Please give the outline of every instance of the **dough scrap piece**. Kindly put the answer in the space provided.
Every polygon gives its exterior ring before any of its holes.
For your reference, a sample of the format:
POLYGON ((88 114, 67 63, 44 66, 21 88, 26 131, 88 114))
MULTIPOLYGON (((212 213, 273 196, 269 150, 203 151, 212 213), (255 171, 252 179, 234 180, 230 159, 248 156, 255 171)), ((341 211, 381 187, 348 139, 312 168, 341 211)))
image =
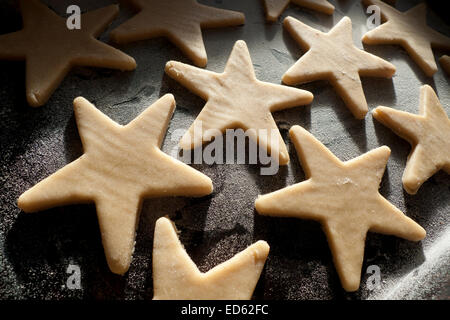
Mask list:
POLYGON ((68 204, 95 202, 98 219, 107 262, 112 272, 118 274, 124 274, 128 269, 131 261, 141 204, 144 197, 190 196, 203 196, 212 193, 212 183, 210 178, 185 164, 163 153, 160 149, 168 124, 175 108, 175 101, 172 95, 166 94, 127 125, 122 126, 113 121, 97 109, 84 98, 79 97, 74 100, 74 108, 77 124, 85 153, 79 158, 37 184, 19 197, 18 205, 24 212, 34 212, 68 204))
POLYGON ((115 29, 111 33, 111 39, 117 43, 122 44, 142 40, 158 37, 166 37, 173 43, 190 59, 199 67, 204 67, 207 63, 207 56, 202 36, 201 28, 213 28, 235 26, 244 24, 245 20, 244 14, 239 12, 217 8, 200 4, 195 0, 166 0, 162 1, 158 0, 129 0, 127 1, 140 11, 136 15, 115 29))
POLYGON ((85 66, 110 68, 122 70, 133 70, 137 67, 135 60, 124 53, 96 39, 108 26, 119 13, 118 5, 112 5, 82 14, 81 19, 81 29, 69 30, 66 25, 66 19, 61 17, 37 0, 21 0, 20 4, 23 21, 23 29, 9 34, 0 35, 0 60, 26 60, 26 97, 30 106, 36 107, 44 105, 73 66, 85 66))
POLYGON ((408 53, 412 59, 424 72, 427 76, 431 77, 438 70, 432 50, 432 47, 450 51, 450 38, 445 36, 429 27, 426 22, 426 3, 421 3, 405 12, 401 12, 381 1, 377 0, 363 0, 364 5, 376 5, 380 7, 382 17, 386 22, 365 34, 362 39, 362 43, 370 45, 389 44, 394 44, 402 46, 408 53))
POLYGON ((331 16, 334 12, 335 7, 330 3, 326 0, 263 0, 264 5, 266 13, 266 17, 267 21, 276 21, 289 4, 291 2, 297 5, 317 11, 331 16))
POLYGON ((442 67, 445 71, 446 73, 450 75, 450 56, 447 55, 443 55, 439 60, 442 67))
POLYGON ((256 211, 260 214, 281 217, 291 217, 316 220, 321 223, 327 237, 335 265, 343 287, 347 291, 355 291, 359 288, 366 235, 368 231, 393 235, 414 241, 419 241, 425 237, 425 230, 384 198, 378 190, 391 150, 385 146, 372 150, 354 159, 344 162, 340 161, 337 157, 313 136, 300 126, 293 126, 290 131, 290 136, 294 144, 308 180, 259 197, 255 202, 256 211))
POLYGON ((394 65, 376 56, 357 48, 353 43, 351 19, 346 16, 327 33, 323 33, 291 17, 287 17, 284 21, 284 26, 296 41, 307 51, 283 76, 282 81, 290 85, 296 85, 317 80, 329 80, 354 116, 358 119, 363 119, 368 111, 368 107, 362 86, 360 76, 382 77, 391 78, 396 70, 394 65))
POLYGON ((208 102, 182 138, 179 144, 182 149, 187 150, 201 146, 203 143, 212 139, 208 131, 216 129, 223 133, 228 128, 241 128, 250 132, 252 138, 258 142, 261 147, 270 152, 273 158, 278 159, 281 165, 287 164, 289 160, 289 155, 282 137, 272 116, 271 112, 297 106, 308 104, 313 100, 313 95, 307 91, 276 84, 262 82, 256 79, 250 55, 246 43, 241 40, 236 42, 226 65, 224 72, 220 74, 194 67, 180 62, 170 61, 166 64, 166 73, 171 77, 208 102), (275 143, 272 139, 278 139, 275 143))
POLYGON ((407 159, 406 167, 402 178, 404 189, 410 194, 416 194, 421 185, 430 177, 441 169, 450 174, 450 121, 435 92, 429 85, 421 86, 419 114, 417 115, 385 107, 377 107, 373 112, 374 118, 378 120, 412 145, 412 150, 407 159))
POLYGON ((155 227, 153 257, 154 300, 250 300, 263 268, 269 252, 269 246, 266 242, 261 240, 205 273, 200 272, 195 264, 190 258, 180 242, 177 235, 174 224, 168 218, 158 218, 155 227))

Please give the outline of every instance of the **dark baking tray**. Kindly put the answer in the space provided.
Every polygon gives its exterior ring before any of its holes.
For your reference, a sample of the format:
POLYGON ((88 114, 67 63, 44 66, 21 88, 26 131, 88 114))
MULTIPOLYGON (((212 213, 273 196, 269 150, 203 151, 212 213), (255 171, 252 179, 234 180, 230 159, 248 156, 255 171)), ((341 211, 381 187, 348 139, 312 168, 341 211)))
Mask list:
MULTIPOLYGON (((46 105, 36 110, 26 105, 24 90, 24 63, 0 61, 0 299, 151 299, 153 294, 151 265, 154 222, 159 216, 168 215, 181 231, 180 239, 202 272, 229 258, 258 239, 266 239, 272 248, 254 295, 255 299, 352 299, 405 298, 448 299, 450 295, 450 177, 441 171, 429 179, 413 197, 402 190, 401 177, 410 145, 368 116, 364 121, 354 119, 328 82, 317 82, 300 86, 316 95, 313 104, 275 113, 275 118, 290 150, 291 163, 274 176, 259 176, 259 165, 197 165, 193 166, 213 178, 214 194, 200 199, 182 198, 145 200, 141 215, 132 265, 125 277, 112 274, 106 265, 94 205, 67 206, 33 214, 24 214, 16 206, 17 197, 27 189, 81 155, 82 149, 73 114, 72 101, 77 96, 84 96, 115 121, 125 125, 160 96, 169 92, 175 95, 177 108, 163 145, 163 151, 170 152, 178 143, 172 136, 173 130, 188 127, 205 102, 163 74, 166 60, 175 60, 191 63, 167 39, 154 39, 119 47, 137 60, 138 68, 133 72, 120 72, 101 69, 76 68, 66 78, 46 105), (303 180, 304 174, 287 134, 291 125, 301 125, 311 132, 341 159, 348 160, 381 145, 388 145, 393 150, 381 186, 381 194, 424 227, 428 234, 424 241, 416 243, 389 236, 368 234, 360 291, 346 294, 339 282, 324 233, 316 222, 258 216, 254 210, 254 200, 257 196, 303 180), (78 264, 81 270, 82 290, 69 290, 66 286, 68 264, 78 264), (381 272, 381 287, 373 290, 367 289, 368 265, 379 265, 381 272)), ((246 26, 203 31, 209 61, 206 69, 222 72, 234 42, 241 38, 247 42, 258 79, 280 84, 282 74, 302 55, 300 48, 282 28, 281 21, 270 24, 265 23, 261 0, 200 1, 218 7, 243 11, 246 16, 246 26)), ((428 83, 435 89, 448 113, 450 104, 449 78, 440 68, 433 78, 428 78, 399 46, 366 46, 366 50, 394 63, 398 70, 393 79, 363 78, 362 82, 370 109, 384 105, 416 113, 418 109, 420 85, 428 83)), ((282 17, 290 15, 320 30, 327 31, 345 15, 352 18, 354 42, 361 48, 361 35, 367 31, 365 10, 359 1, 331 0, 337 9, 332 17, 291 4, 282 17)), ((1 1, 0 6, 0 34, 21 29, 21 18, 14 1, 1 1)), ((51 0, 45 2, 62 16, 69 4, 79 4, 84 11, 107 5, 115 1, 51 0)), ((429 9, 427 22, 439 31, 450 36, 450 26, 429 9)), ((134 14, 130 8, 123 6, 120 15, 101 38, 107 42, 110 30, 134 14)), ((396 6, 403 11, 411 7, 417 1, 398 1, 396 6)), ((444 53, 435 50, 437 59, 444 53)))

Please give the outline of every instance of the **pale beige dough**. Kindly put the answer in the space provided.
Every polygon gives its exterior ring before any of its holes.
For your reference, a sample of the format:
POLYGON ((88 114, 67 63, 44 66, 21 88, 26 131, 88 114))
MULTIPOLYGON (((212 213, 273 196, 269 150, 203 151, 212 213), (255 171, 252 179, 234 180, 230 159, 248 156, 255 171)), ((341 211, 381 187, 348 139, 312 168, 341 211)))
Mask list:
POLYGON ((263 0, 264 5, 266 13, 266 19, 269 21, 276 21, 289 4, 289 3, 293 3, 297 5, 317 11, 325 14, 332 15, 334 12, 335 7, 330 3, 326 0, 263 0))
POLYGON ((347 106, 356 118, 363 119, 368 111, 368 107, 362 86, 360 76, 391 78, 396 70, 392 64, 376 56, 357 48, 353 43, 352 34, 352 26, 350 18, 344 16, 327 34, 308 26, 292 17, 287 17, 284 21, 284 26, 294 39, 307 51, 283 76, 283 82, 290 85, 295 85, 318 80, 326 80, 330 81, 347 106))
POLYGON ((307 180, 268 194, 259 197, 255 202, 256 211, 260 214, 281 217, 291 217, 316 220, 321 223, 328 240, 334 260, 335 265, 343 287, 347 291, 355 291, 359 288, 366 235, 368 231, 398 236, 413 241, 417 241, 425 238, 425 230, 384 198, 378 190, 391 150, 385 146, 370 151, 358 157, 343 163, 321 143, 304 129, 299 126, 293 126, 290 131, 290 135, 302 164, 307 180))
POLYGON ((412 145, 412 150, 408 157, 405 170, 402 178, 404 189, 410 194, 416 194, 421 185, 430 177, 439 170, 443 170, 450 174, 450 121, 435 92, 429 85, 421 86, 419 114, 417 115, 385 107, 377 107, 373 112, 374 117, 412 145))
POLYGON ((259 278, 269 252, 269 245, 264 241, 258 241, 243 251, 205 273, 200 272, 183 247, 178 238, 175 227, 168 218, 159 218, 156 223, 155 228, 153 254, 153 282, 155 300, 250 300, 259 278))
POLYGON ((194 67, 180 62, 170 61, 166 64, 166 73, 171 77, 208 102, 180 141, 180 147, 185 150, 200 147, 204 142, 212 140, 208 135, 208 130, 215 129, 223 133, 228 128, 241 128, 245 130, 252 129, 250 135, 261 147, 270 152, 274 159, 279 159, 279 163, 283 165, 289 162, 288 152, 271 113, 278 110, 308 104, 313 100, 313 96, 310 92, 281 85, 263 82, 256 79, 251 59, 246 43, 241 40, 236 42, 226 65, 224 72, 220 74, 194 67), (272 142, 272 131, 276 140, 272 142), (196 132, 201 127, 202 132, 196 132))
POLYGON ((196 66, 205 67, 207 63, 207 56, 203 41, 201 29, 242 25, 245 21, 244 13, 216 8, 200 4, 195 0, 185 0, 181 1, 177 0, 127 0, 139 11, 135 16, 118 27, 111 32, 111 39, 117 43, 126 43, 158 37, 166 37, 182 50, 186 56, 192 60, 196 66))
POLYGON ((122 275, 128 270, 132 256, 140 209, 143 198, 175 196, 203 196, 212 193, 212 182, 208 177, 185 164, 163 153, 160 149, 168 124, 175 108, 175 101, 172 95, 166 94, 126 126, 119 125, 102 113, 85 99, 80 97, 74 100, 74 109, 79 132, 85 153, 79 158, 37 184, 19 197, 18 205, 24 212, 33 212, 69 204, 95 202, 98 219, 107 262, 112 272, 122 275))
POLYGON ((376 5, 380 7, 382 17, 386 22, 365 34, 362 39, 362 43, 371 45, 388 44, 392 44, 401 45, 424 72, 427 76, 431 76, 437 71, 437 67, 433 53, 432 48, 438 48, 446 50, 450 50, 450 39, 429 27, 426 22, 426 4, 422 3, 405 12, 401 12, 387 4, 379 0, 362 0, 365 5, 376 5))
POLYGON ((444 55, 439 60, 442 67, 445 71, 446 73, 450 75, 450 56, 444 55))
POLYGON ((0 60, 26 60, 26 93, 27 101, 31 106, 36 107, 44 105, 72 67, 77 66, 85 66, 111 68, 122 70, 133 70, 137 67, 135 60, 122 52, 96 39, 108 26, 119 13, 118 5, 112 5, 86 13, 81 15, 81 30, 69 30, 66 25, 66 19, 59 16, 37 0, 21 0, 20 4, 23 21, 23 29, 19 31, 0 36, 0 60))

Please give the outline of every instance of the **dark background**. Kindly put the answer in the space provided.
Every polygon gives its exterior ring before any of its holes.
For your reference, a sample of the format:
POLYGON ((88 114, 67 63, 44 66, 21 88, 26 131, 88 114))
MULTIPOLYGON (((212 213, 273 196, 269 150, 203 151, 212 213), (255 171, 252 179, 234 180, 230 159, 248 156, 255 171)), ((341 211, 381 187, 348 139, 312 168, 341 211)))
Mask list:
MULTIPOLYGON (((106 265, 94 205, 73 205, 33 214, 22 213, 15 204, 19 195, 38 182, 81 155, 82 149, 73 114, 72 100, 81 94, 118 123, 126 124, 163 94, 170 92, 175 95, 177 107, 162 148, 170 154, 179 139, 171 135, 175 129, 188 128, 205 102, 163 74, 165 62, 170 59, 191 63, 167 39, 153 39, 119 47, 137 60, 138 68, 131 73, 102 69, 74 68, 44 107, 34 109, 25 104, 24 63, 0 61, 0 299, 151 299, 153 295, 151 266, 154 222, 161 216, 168 215, 181 231, 180 238, 187 251, 202 272, 233 256, 257 240, 264 238, 272 248, 254 295, 255 299, 309 299, 450 298, 449 177, 441 171, 429 179, 413 197, 402 190, 401 179, 410 145, 367 115, 364 121, 355 119, 329 84, 321 81, 299 86, 315 94, 313 104, 275 113, 275 118, 290 150, 291 163, 274 176, 259 176, 259 165, 194 165, 214 181, 214 194, 200 199, 172 198, 146 200, 142 210, 132 265, 125 277, 112 274, 106 265), (289 127, 297 124, 305 127, 342 160, 348 160, 381 145, 388 145, 393 150, 380 189, 381 194, 425 228, 428 234, 424 241, 416 243, 389 236, 368 233, 360 291, 348 294, 341 288, 324 234, 316 222, 258 216, 254 210, 254 199, 258 196, 304 180, 304 174, 288 137, 289 127), (65 287, 68 264, 78 264, 81 269, 82 290, 70 290, 65 287), (371 291, 366 288, 368 265, 377 265, 381 268, 382 287, 371 291)), ((361 36, 367 31, 365 11, 359 1, 329 0, 337 7, 334 16, 328 16, 291 4, 277 23, 266 24, 261 0, 210 0, 199 2, 246 13, 245 26, 203 31, 209 61, 207 70, 222 72, 234 42, 240 38, 247 42, 258 79, 280 84, 282 75, 303 53, 281 26, 282 18, 289 15, 325 32, 346 15, 352 17, 354 42, 362 49, 361 36)), ((427 83, 435 89, 448 113, 450 99, 449 78, 441 69, 429 79, 399 46, 366 46, 366 50, 396 64, 397 72, 393 79, 362 78, 363 85, 370 110, 381 104, 414 113, 418 111, 420 86, 427 83)), ((14 1, 1 1, 0 6, 0 35, 21 29, 21 18, 14 1)), ((83 12, 107 5, 115 1, 47 0, 47 4, 62 16, 69 4, 79 4, 83 12)), ((436 13, 428 10, 428 23, 442 33, 450 35, 450 28, 436 13)), ((101 37, 107 42, 109 31, 133 15, 133 10, 123 4, 120 15, 101 37)), ((398 1, 397 8, 405 11, 418 1, 398 1)), ((433 4, 438 12, 445 13, 442 0, 433 4)), ((435 50, 437 59, 444 53, 435 50)))

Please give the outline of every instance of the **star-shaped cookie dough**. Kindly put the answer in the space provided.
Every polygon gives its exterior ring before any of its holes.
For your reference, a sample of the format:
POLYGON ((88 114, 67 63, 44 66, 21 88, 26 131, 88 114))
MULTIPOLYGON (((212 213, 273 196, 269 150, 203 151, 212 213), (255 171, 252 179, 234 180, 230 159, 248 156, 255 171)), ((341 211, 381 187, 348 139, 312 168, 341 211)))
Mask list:
POLYGON ((168 218, 161 218, 156 221, 154 237, 153 262, 154 300, 250 300, 259 278, 269 252, 269 245, 264 241, 258 241, 243 251, 205 273, 200 272, 195 264, 190 258, 177 237, 175 227, 168 218))
POLYGON ((450 75, 450 56, 444 55, 439 60, 442 67, 445 71, 446 73, 450 75))
POLYGON ((26 95, 28 103, 35 108, 44 105, 72 67, 77 66, 103 67, 124 70, 133 70, 137 67, 135 60, 122 52, 96 39, 118 14, 119 10, 118 5, 112 5, 86 13, 81 15, 81 29, 68 30, 65 19, 59 16, 37 0, 21 0, 20 4, 23 21, 23 29, 19 31, 0 36, 0 60, 26 60, 26 95))
POLYGON ((287 17, 284 21, 284 26, 298 43, 307 51, 283 76, 283 82, 290 85, 296 85, 317 80, 327 80, 331 82, 347 106, 356 118, 363 119, 368 111, 368 107, 362 86, 360 76, 367 76, 391 78, 395 72, 395 66, 380 58, 358 48, 353 44, 351 19, 346 16, 327 33, 323 33, 291 17, 287 17))
POLYGON ((208 177, 185 164, 163 153, 160 149, 168 124, 175 108, 175 101, 172 95, 166 94, 126 126, 121 126, 102 113, 85 99, 80 97, 74 100, 74 108, 79 132, 85 152, 82 156, 39 183, 20 196, 17 206, 26 212, 33 212, 47 209, 52 207, 78 203, 95 202, 102 240, 108 264, 112 272, 123 275, 128 269, 131 260, 142 199, 150 197, 185 196, 203 196, 212 193, 212 182, 208 177))
POLYGON ((362 43, 370 45, 387 44, 396 44, 402 46, 425 73, 426 75, 431 77, 437 70, 435 59, 431 47, 450 50, 450 39, 429 27, 426 22, 426 4, 422 3, 405 12, 401 12, 381 1, 377 0, 362 0, 365 5, 376 5, 380 7, 382 17, 386 22, 365 34, 362 39, 362 43))
POLYGON ((282 217, 291 217, 316 220, 321 223, 328 240, 343 288, 347 291, 355 291, 359 288, 366 235, 368 231, 398 236, 413 241, 417 241, 425 238, 425 230, 384 198, 378 190, 391 150, 385 146, 375 149, 349 161, 342 162, 329 150, 309 133, 299 126, 293 126, 290 131, 290 135, 295 147, 308 180, 293 185, 258 198, 255 203, 257 212, 261 214, 282 217))
POLYGON ((187 132, 182 138, 179 144, 182 149, 187 150, 201 146, 204 142, 212 140, 209 130, 219 130, 223 133, 228 128, 241 128, 248 131, 249 136, 259 143, 260 147, 270 152, 274 159, 279 159, 279 163, 283 165, 289 162, 288 152, 271 113, 278 110, 308 104, 313 100, 313 95, 307 91, 280 85, 263 82, 256 79, 251 59, 246 43, 241 40, 236 42, 226 65, 224 72, 220 74, 198 68, 178 62, 170 61, 166 64, 166 73, 203 99, 208 101, 187 132))
POLYGON ((245 20, 244 14, 238 12, 216 8, 200 4, 195 0, 166 0, 162 1, 158 0, 128 0, 131 4, 139 10, 138 14, 115 29, 111 33, 111 39, 117 43, 121 44, 158 37, 166 37, 177 46, 181 49, 182 52, 198 66, 203 67, 207 65, 207 56, 202 37, 202 28, 211 28, 235 26, 244 24, 245 20))
POLYGON ((325 14, 332 15, 334 11, 335 7, 326 0, 263 0, 264 5, 266 12, 266 19, 269 21, 276 21, 281 14, 286 8, 290 2, 300 6, 308 8, 325 14))
POLYGON ((374 117, 412 145, 412 150, 408 157, 405 170, 402 178, 404 189, 410 194, 416 194, 421 185, 430 177, 438 171, 442 169, 450 174, 450 121, 435 92, 429 85, 421 86, 419 114, 417 115, 385 107, 377 107, 373 112, 374 117))

